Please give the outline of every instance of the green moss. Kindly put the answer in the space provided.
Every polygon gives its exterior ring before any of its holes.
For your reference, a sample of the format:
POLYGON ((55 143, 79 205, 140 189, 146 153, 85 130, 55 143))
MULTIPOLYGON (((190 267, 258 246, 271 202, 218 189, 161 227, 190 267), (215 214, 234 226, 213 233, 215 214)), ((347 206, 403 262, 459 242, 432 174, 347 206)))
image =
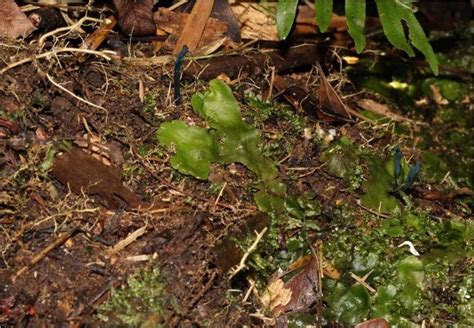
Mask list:
POLYGON ((121 288, 112 290, 110 298, 107 303, 103 304, 97 308, 97 318, 103 322, 102 326, 109 326, 158 327, 162 327, 161 321, 166 305, 166 299, 164 289, 165 285, 159 270, 155 268, 151 270, 142 272, 138 276, 129 278, 126 285, 121 288))
POLYGON ((148 94, 144 96, 143 103, 143 111, 146 113, 154 113, 155 108, 157 104, 157 95, 152 94, 148 94))
POLYGON ((347 185, 353 190, 359 188, 363 179, 363 171, 359 148, 349 140, 342 137, 340 141, 322 152, 321 159, 327 166, 329 172, 336 177, 342 178, 347 185))
POLYGON ((368 318, 383 317, 394 327, 409 327, 419 324, 419 317, 429 321, 439 322, 448 315, 450 321, 466 324, 472 321, 472 316, 465 311, 471 307, 472 290, 474 265, 467 260, 473 255, 473 223, 451 219, 440 223, 421 213, 410 211, 406 211, 378 223, 374 217, 369 219, 374 228, 368 231, 347 228, 338 230, 325 245, 325 254, 343 274, 341 282, 325 281, 325 294, 329 307, 326 313, 326 318, 350 323, 357 319, 343 315, 351 308, 358 309, 351 312, 356 313, 364 308, 358 307, 366 302, 348 292, 354 285, 354 281, 347 273, 352 272, 362 276, 371 270, 366 282, 377 290, 376 294, 370 297, 369 304, 362 313, 368 318), (396 247, 404 240, 412 241, 421 256, 414 256, 410 254, 407 247, 396 247), (347 302, 339 302, 341 298, 347 302))

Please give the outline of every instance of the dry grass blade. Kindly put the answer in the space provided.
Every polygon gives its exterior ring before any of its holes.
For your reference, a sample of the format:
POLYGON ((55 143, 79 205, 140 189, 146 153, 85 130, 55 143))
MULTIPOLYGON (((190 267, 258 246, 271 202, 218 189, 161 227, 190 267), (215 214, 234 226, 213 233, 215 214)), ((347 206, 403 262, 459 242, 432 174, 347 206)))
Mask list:
POLYGON ((114 247, 109 250, 109 254, 112 255, 118 253, 136 240, 140 237, 146 233, 146 230, 148 226, 145 223, 145 225, 131 233, 124 239, 118 242, 114 247))

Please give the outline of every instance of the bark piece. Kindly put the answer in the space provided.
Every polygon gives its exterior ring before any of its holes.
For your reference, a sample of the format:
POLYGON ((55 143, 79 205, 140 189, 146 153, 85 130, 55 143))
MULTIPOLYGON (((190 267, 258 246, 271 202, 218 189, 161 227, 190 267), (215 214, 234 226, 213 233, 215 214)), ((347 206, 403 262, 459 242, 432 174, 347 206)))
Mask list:
POLYGON ((127 208, 149 207, 150 205, 143 201, 133 192, 124 186, 121 181, 121 173, 118 168, 111 166, 107 166, 100 161, 79 149, 74 149, 70 151, 62 154, 57 157, 52 169, 51 174, 64 185, 69 187, 73 192, 78 193, 84 192, 91 196, 96 196, 106 204, 109 208, 119 208, 125 205, 127 208))
POLYGON ((16 4, 14 0, 7 0, 3 1, 0 1, 0 37, 4 37, 10 39, 15 39, 21 36, 28 36, 35 28, 30 20, 26 16, 19 8, 16 4))
POLYGON ((89 36, 84 42, 82 46, 82 48, 92 50, 96 50, 102 43, 107 37, 115 26, 116 25, 116 21, 115 17, 111 16, 107 18, 109 22, 102 25, 90 35, 89 36))
POLYGON ((214 6, 212 10, 211 17, 227 23, 229 27, 226 35, 230 37, 231 40, 237 43, 241 42, 240 26, 233 12, 228 0, 215 0, 214 6))
MULTIPOLYGON (((170 35, 163 46, 164 51, 172 52, 176 45, 177 40, 187 21, 190 15, 185 13, 177 13, 165 8, 160 8, 154 15, 154 21, 158 28, 159 33, 170 35)), ((228 30, 228 24, 211 17, 207 22, 203 33, 194 53, 195 54, 200 54, 202 49, 203 49, 208 45, 212 44, 224 38, 226 33, 228 30)))
POLYGON ((174 56, 178 54, 184 46, 187 46, 190 52, 193 53, 202 37, 204 30, 211 13, 214 4, 214 0, 197 0, 185 25, 181 33, 173 52, 174 56))
POLYGON ((289 70, 313 65, 323 58, 327 48, 326 44, 318 44, 314 45, 306 45, 294 47, 284 50, 274 50, 267 52, 260 52, 253 54, 244 54, 216 57, 209 59, 193 61, 184 71, 184 78, 193 78, 198 75, 200 79, 207 80, 215 78, 223 73, 231 78, 235 78, 238 74, 243 73, 252 75, 260 73, 267 67, 275 67, 276 73, 281 73, 289 70))

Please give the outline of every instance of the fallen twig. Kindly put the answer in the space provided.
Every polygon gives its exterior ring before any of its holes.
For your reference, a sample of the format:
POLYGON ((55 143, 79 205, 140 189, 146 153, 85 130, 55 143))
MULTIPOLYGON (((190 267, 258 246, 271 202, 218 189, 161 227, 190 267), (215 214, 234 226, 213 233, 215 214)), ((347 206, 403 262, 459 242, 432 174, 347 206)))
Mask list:
POLYGON ((15 282, 17 278, 23 274, 40 261, 48 255, 51 251, 60 246, 64 243, 75 234, 80 231, 77 227, 67 232, 61 234, 54 242, 50 244, 34 257, 29 264, 23 267, 12 277, 12 281, 15 282))
POLYGON ((96 51, 87 49, 73 48, 64 48, 60 49, 57 49, 40 54, 32 57, 26 58, 16 62, 12 63, 5 67, 0 70, 0 74, 3 74, 9 70, 13 68, 35 60, 57 55, 57 54, 62 53, 68 52, 73 53, 83 53, 95 55, 105 59, 109 61, 113 59, 108 55, 116 55, 116 52, 108 50, 100 51, 96 51))
POLYGON ((256 233, 256 238, 255 240, 242 257, 240 263, 233 269, 231 271, 230 275, 229 280, 231 279, 238 273, 246 267, 245 263, 247 259, 250 255, 256 248, 263 236, 266 232, 268 228, 269 227, 265 227, 260 233, 256 233))
POLYGON ((120 241, 113 247, 109 250, 109 254, 112 255, 122 250, 139 238, 140 236, 144 235, 148 226, 145 223, 145 225, 131 233, 124 239, 120 241))
POLYGON ((108 110, 103 107, 99 105, 97 105, 81 97, 74 94, 73 92, 62 86, 58 83, 54 81, 48 73, 46 73, 46 76, 49 81, 56 87, 65 92, 74 98, 92 107, 94 107, 102 110, 105 111, 106 115, 106 122, 107 120, 108 114, 108 110))
POLYGON ((84 17, 77 21, 77 22, 70 26, 62 27, 46 33, 39 38, 38 43, 40 47, 42 47, 46 39, 49 37, 62 32, 70 32, 75 30, 79 30, 83 24, 87 21, 95 22, 98 23, 102 23, 104 22, 110 24, 110 21, 105 20, 101 19, 91 18, 93 17, 84 16, 84 17))

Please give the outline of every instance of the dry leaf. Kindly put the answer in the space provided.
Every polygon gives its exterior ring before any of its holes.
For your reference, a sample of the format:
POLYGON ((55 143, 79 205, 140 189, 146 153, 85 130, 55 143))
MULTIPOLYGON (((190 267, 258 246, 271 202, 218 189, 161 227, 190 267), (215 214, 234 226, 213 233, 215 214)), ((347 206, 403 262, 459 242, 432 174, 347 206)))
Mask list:
POLYGON ((146 207, 151 205, 144 202, 133 192, 122 184, 121 179, 121 172, 118 168, 111 166, 107 166, 100 161, 83 151, 78 149, 72 149, 71 151, 62 154, 57 157, 50 174, 64 185, 69 187, 75 193, 80 194, 84 192, 92 196, 98 196, 100 200, 104 201, 109 208, 119 208, 124 205, 130 208, 146 207))
POLYGON ((22 36, 24 37, 29 35, 35 28, 30 20, 26 16, 19 8, 16 4, 14 0, 8 0, 4 1, 0 1, 0 37, 11 39, 15 39, 22 36))
POLYGON ((282 279, 278 279, 270 282, 260 300, 261 300, 262 304, 271 311, 274 312, 275 308, 282 306, 286 306, 290 302, 292 293, 291 289, 285 288, 285 284, 282 279))
POLYGON ((241 37, 244 39, 253 39, 275 41, 279 40, 274 18, 268 14, 268 10, 261 5, 258 4, 237 2, 232 5, 232 9, 240 25, 241 37))
POLYGON ((113 1, 118 13, 118 21, 121 28, 124 33, 130 35, 152 35, 156 33, 156 27, 153 20, 153 15, 152 11, 153 7, 153 0, 115 0, 113 1))
POLYGON ((302 109, 306 114, 311 116, 316 117, 317 113, 317 102, 315 98, 312 94, 307 91, 304 87, 299 85, 299 82, 288 77, 285 79, 277 73, 274 77, 274 86, 277 91, 297 110, 302 109))
POLYGON ((376 318, 366 321, 365 321, 356 325, 355 328, 388 328, 390 327, 388 323, 385 319, 381 318, 376 318))
POLYGON ((341 273, 334 267, 332 263, 328 262, 325 261, 323 264, 323 270, 324 276, 334 280, 339 280, 341 276, 341 273))
POLYGON ((320 105, 321 109, 324 113, 329 114, 335 115, 343 118, 350 119, 351 117, 344 104, 341 99, 333 88, 329 83, 321 67, 318 62, 318 69, 320 77, 319 98, 320 105))
POLYGON ((291 291, 291 300, 286 305, 284 304, 275 307, 272 312, 277 316, 289 312, 299 312, 308 310, 312 306, 319 300, 319 276, 316 259, 312 256, 311 259, 304 265, 303 270, 295 275, 285 284, 283 288, 291 291))
POLYGON ((342 56, 342 59, 349 65, 354 65, 358 63, 359 62, 359 58, 358 57, 350 56, 342 56))

